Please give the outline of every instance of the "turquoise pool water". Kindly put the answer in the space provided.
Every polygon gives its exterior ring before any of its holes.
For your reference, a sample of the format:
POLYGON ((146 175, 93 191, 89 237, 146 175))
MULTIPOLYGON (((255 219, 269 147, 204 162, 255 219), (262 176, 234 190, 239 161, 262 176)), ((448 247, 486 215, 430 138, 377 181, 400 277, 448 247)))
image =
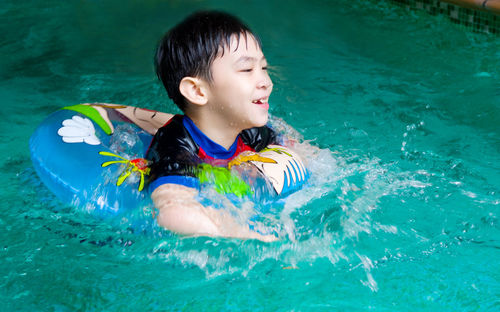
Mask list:
POLYGON ((344 311, 500 311, 500 169, 500 38, 471 33, 442 18, 370 1, 318 1, 296 2, 266 1, 241 2, 225 1, 25 1, 6 1, 0 6, 0 91, 2 104, 0 130, 1 148, 0 173, 0 302, 4 311, 344 311), (138 233, 129 228, 124 220, 104 221, 59 202, 38 180, 29 157, 28 140, 37 125, 52 111, 69 104, 98 101, 120 103, 177 113, 154 76, 151 59, 156 42, 164 32, 192 10, 215 7, 237 14, 261 35, 275 87, 270 112, 296 129, 305 142, 298 149, 307 157, 312 174, 311 187, 291 196, 273 222, 280 228, 282 241, 271 244, 249 241, 202 238, 180 238, 163 231, 138 233))

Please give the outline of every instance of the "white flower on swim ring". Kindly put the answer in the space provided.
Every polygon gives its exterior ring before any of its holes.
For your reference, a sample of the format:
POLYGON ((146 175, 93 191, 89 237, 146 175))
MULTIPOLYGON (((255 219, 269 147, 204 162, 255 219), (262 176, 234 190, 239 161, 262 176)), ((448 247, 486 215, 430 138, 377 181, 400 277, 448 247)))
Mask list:
POLYGON ((98 139, 95 134, 95 129, 93 123, 89 119, 74 115, 71 119, 67 119, 62 122, 63 127, 58 130, 58 134, 61 136, 63 141, 67 143, 80 143, 84 142, 90 145, 98 145, 102 142, 98 139))

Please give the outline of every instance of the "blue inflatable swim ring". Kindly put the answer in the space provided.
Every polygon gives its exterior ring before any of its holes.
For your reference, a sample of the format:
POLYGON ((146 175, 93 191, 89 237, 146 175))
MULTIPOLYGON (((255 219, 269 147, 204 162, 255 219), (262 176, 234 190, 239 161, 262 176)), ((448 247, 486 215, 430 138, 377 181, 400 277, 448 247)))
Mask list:
MULTIPOLYGON (((44 184, 62 201, 71 205, 81 207, 99 216, 115 216, 133 211, 142 205, 149 195, 142 191, 148 171, 147 162, 143 158, 157 129, 167 123, 173 115, 165 113, 123 105, 100 103, 71 105, 49 115, 37 128, 30 139, 30 153, 35 170, 44 184)), ((307 179, 308 174, 299 156, 282 146, 271 146, 260 153, 254 153, 263 157, 243 155, 238 161, 249 163, 263 174, 277 194, 286 195, 301 187, 307 179)))

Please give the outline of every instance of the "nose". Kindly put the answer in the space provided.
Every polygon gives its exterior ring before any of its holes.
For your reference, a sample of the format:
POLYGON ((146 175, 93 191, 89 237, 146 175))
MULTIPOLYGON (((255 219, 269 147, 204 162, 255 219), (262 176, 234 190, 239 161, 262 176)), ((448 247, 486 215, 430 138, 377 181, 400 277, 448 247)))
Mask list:
POLYGON ((257 86, 258 89, 267 89, 272 88, 273 84, 271 79, 267 71, 263 70, 262 69, 262 74, 260 78, 259 76, 259 80, 257 86))

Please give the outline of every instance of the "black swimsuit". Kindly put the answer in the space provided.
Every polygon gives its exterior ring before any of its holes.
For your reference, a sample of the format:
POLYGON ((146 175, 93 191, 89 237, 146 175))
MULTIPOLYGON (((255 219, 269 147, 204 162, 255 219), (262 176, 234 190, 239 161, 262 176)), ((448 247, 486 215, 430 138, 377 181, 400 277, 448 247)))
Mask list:
POLYGON ((181 115, 175 115, 169 122, 158 130, 146 154, 146 158, 152 162, 149 181, 151 192, 159 186, 168 183, 180 184, 190 187, 199 187, 199 181, 196 175, 196 167, 203 163, 225 168, 229 161, 245 151, 259 152, 270 144, 276 144, 276 133, 267 126, 248 129, 241 132, 231 147, 226 149, 208 138, 193 122, 189 117, 181 115))

